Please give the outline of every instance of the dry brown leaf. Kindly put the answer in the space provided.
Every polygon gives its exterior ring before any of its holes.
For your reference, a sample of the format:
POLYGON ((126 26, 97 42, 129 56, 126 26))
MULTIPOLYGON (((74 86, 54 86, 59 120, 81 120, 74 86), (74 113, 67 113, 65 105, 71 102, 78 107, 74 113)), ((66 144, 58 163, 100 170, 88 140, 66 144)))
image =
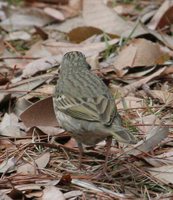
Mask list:
POLYGON ((127 29, 127 30, 123 32, 121 36, 127 38, 130 36, 131 36, 131 38, 142 36, 145 37, 146 34, 146 37, 150 36, 152 39, 153 37, 160 41, 168 47, 172 49, 173 49, 173 43, 172 36, 171 36, 161 33, 156 32, 158 31, 152 30, 148 28, 144 25, 141 23, 139 21, 137 25, 133 25, 133 28, 129 29, 127 29))
POLYGON ((45 10, 44 11, 47 15, 52 17, 56 19, 56 20, 63 21, 65 20, 65 17, 62 12, 56 9, 48 7, 47 7, 43 9, 45 10))
POLYGON ((70 138, 70 140, 63 145, 70 148, 74 148, 78 147, 78 145, 75 139, 74 138, 70 138))
POLYGON ((47 152, 43 154, 38 158, 36 159, 35 160, 20 166, 17 168, 17 172, 23 174, 34 174, 32 175, 36 174, 36 173, 38 169, 42 169, 45 168, 48 163, 50 159, 50 154, 51 153, 47 152))
POLYGON ((44 42, 41 41, 37 41, 39 42, 34 43, 31 47, 25 54, 25 56, 30 57, 37 58, 41 58, 50 57, 51 55, 51 53, 44 47, 42 43, 44 42))
POLYGON ((5 149, 17 149, 15 145, 12 141, 8 140, 10 139, 5 137, 3 139, 1 136, 0 143, 0 151, 3 151, 5 149))
POLYGON ((53 78, 51 74, 46 74, 42 75, 34 77, 28 79, 20 80, 21 77, 19 77, 19 81, 17 77, 17 79, 12 79, 12 82, 14 82, 7 87, 10 89, 2 90, 0 89, 1 92, 7 93, 11 93, 12 95, 12 97, 18 97, 22 96, 27 93, 34 89, 45 82, 46 81, 53 78))
POLYGON ((44 58, 39 59, 32 62, 26 65, 21 76, 23 78, 29 77, 33 75, 38 72, 43 71, 44 71, 53 67, 59 65, 62 58, 62 56, 60 55, 56 56, 51 56, 44 58))
POLYGON ((145 24, 153 17, 156 12, 156 10, 151 10, 153 9, 150 10, 143 14, 144 15, 140 17, 142 18, 140 19, 143 24, 145 24))
POLYGON ((145 106, 144 101, 143 99, 131 96, 126 96, 128 97, 124 97, 121 102, 118 98, 116 101, 117 103, 118 101, 118 104, 116 103, 118 109, 128 109, 139 108, 143 107, 142 108, 145 106))
POLYGON ((13 200, 13 199, 6 195, 4 192, 0 191, 0 199, 3 200, 13 200))
POLYGON ((54 90, 54 85, 46 84, 45 84, 40 87, 35 89, 35 92, 38 93, 42 94, 43 95, 49 96, 53 94, 54 90))
MULTIPOLYGON (((41 198, 43 194, 42 189, 43 191, 44 185, 45 184, 41 184, 36 181, 38 183, 34 184, 20 184, 16 185, 15 189, 19 191, 20 192, 24 195, 24 197, 20 199, 35 199, 39 200, 43 199, 41 198)), ((25 177, 25 175, 19 175, 17 176, 21 178, 22 179, 18 179, 23 183, 23 181, 22 176, 25 177)), ((19 199, 16 197, 12 198, 15 199, 19 199)), ((27 174, 26 177, 29 177, 27 174)), ((20 197, 22 196, 21 194, 20 197)))
POLYGON ((153 30, 149 29, 148 28, 148 32, 155 37, 165 45, 170 48, 173 49, 173 43, 172 36, 167 35, 165 34, 159 33, 153 30))
POLYGON ((157 11, 148 25, 149 28, 154 30, 155 29, 161 29, 166 26, 171 25, 173 22, 173 1, 168 0, 164 0, 166 1, 163 1, 163 3, 157 11))
POLYGON ((173 163, 173 155, 172 148, 171 148, 167 151, 166 149, 163 154, 157 155, 152 156, 154 157, 144 157, 142 158, 152 166, 155 167, 160 167, 166 165, 172 165, 173 163))
POLYGON ((28 100, 23 97, 21 98, 20 98, 16 101, 15 105, 14 112, 17 116, 21 116, 20 115, 24 110, 27 110, 25 109, 32 105, 32 103, 28 101, 28 100))
POLYGON ((143 78, 138 81, 136 81, 122 88, 123 90, 127 91, 131 90, 129 91, 133 91, 140 87, 144 84, 145 84, 151 80, 152 79, 160 75, 165 69, 165 67, 164 67, 160 69, 154 73, 148 76, 143 78))
MULTIPOLYGON (((140 78, 152 73, 159 68, 160 68, 160 65, 153 65, 155 66, 145 67, 147 66, 137 67, 136 68, 135 72, 129 72, 130 69, 128 69, 128 73, 124 75, 124 78, 125 82, 128 83, 133 83, 131 82, 138 80, 136 79, 140 79, 140 78)), ((127 68, 123 69, 123 70, 124 74, 127 70, 125 69, 127 68)), ((121 74, 119 75, 123 75, 123 73, 121 74)))
POLYGON ((164 165, 172 165, 173 163, 173 158, 169 159, 161 159, 154 156, 153 158, 151 157, 143 157, 144 160, 149 164, 154 167, 160 167, 164 165))
POLYGON ((56 126, 58 125, 54 111, 53 106, 52 97, 48 97, 48 98, 41 100, 38 102, 34 104, 23 112, 20 116, 21 119, 25 125, 25 126, 29 127, 40 126, 56 126))
POLYGON ((42 10, 34 9, 35 8, 26 9, 22 8, 24 9, 19 9, 14 12, 10 17, 4 20, 0 23, 1 27, 2 27, 6 30, 10 32, 10 31, 15 30, 13 31, 24 29, 35 26, 42 26, 52 21, 52 18, 48 16, 46 16, 42 10))
POLYGON ((13 157, 9 158, 6 158, 0 165, 0 173, 4 173, 11 172, 15 170, 16 161, 17 160, 13 157))
POLYGON ((98 28, 107 33, 114 34, 119 36, 125 31, 128 29, 131 29, 133 23, 129 23, 127 22, 119 16, 110 8, 105 5, 102 0, 92 1, 94 0, 84 0, 83 3, 83 17, 85 21, 86 25, 98 28))
POLYGON ((60 127, 55 127, 49 126, 43 125, 45 126, 37 126, 38 130, 39 129, 44 133, 50 136, 55 136, 59 135, 59 134, 64 132, 64 129, 58 128, 60 127))
POLYGON ((1 123, 0 124, 0 135, 14 137, 14 138, 25 137, 26 135, 25 133, 20 130, 20 126, 18 121, 18 117, 13 113, 7 114, 9 113, 5 113, 4 117, 3 118, 1 123))
POLYGON ((173 74, 173 66, 172 65, 168 67, 167 67, 162 74, 165 75, 173 74))
POLYGON ((69 40, 72 42, 79 43, 94 35, 98 35, 102 33, 103 33, 103 31, 97 28, 88 26, 89 27, 85 26, 86 27, 82 26, 84 27, 78 27, 71 30, 68 34, 69 40))
POLYGON ((3 51, 3 57, 8 59, 5 59, 4 60, 4 61, 7 67, 11 67, 9 68, 14 69, 14 67, 17 69, 23 69, 23 66, 27 64, 29 62, 23 59, 16 60, 15 57, 21 56, 20 53, 16 52, 13 52, 13 53, 9 51, 6 49, 3 51), (11 58, 9 59, 7 58, 11 58), (12 59, 13 58, 15 59, 12 59))
POLYGON ((60 9, 63 14, 65 18, 65 19, 74 17, 80 14, 81 9, 82 5, 81 0, 77 0, 76 2, 73 0, 73 2, 71 1, 69 1, 69 5, 61 5, 57 7, 60 9), (74 1, 74 5, 73 3, 74 1))
POLYGON ((79 186, 88 190, 94 191, 94 193, 99 192, 99 193, 103 193, 113 196, 115 198, 120 199, 124 199, 133 198, 134 196, 134 195, 123 193, 121 193, 115 192, 104 187, 99 187, 91 182, 85 181, 87 180, 72 179, 72 184, 79 186))
POLYGON ((80 11, 82 7, 82 1, 80 0, 69 0, 69 6, 75 10, 78 11, 80 11))
POLYGON ((67 199, 73 198, 73 197, 77 198, 79 196, 83 195, 83 192, 79 190, 75 190, 68 192, 64 193, 64 197, 67 199))
MULTIPOLYGON (((32 143, 33 143, 32 137, 31 139, 27 139, 25 136, 23 139, 17 140, 16 139, 15 144, 16 146, 21 145, 28 145, 32 143)), ((27 131, 27 136, 30 136, 30 133, 29 135, 27 131)), ((32 134, 32 136, 33 136, 33 135, 32 134)))
POLYGON ((24 31, 13 31, 15 32, 10 32, 7 36, 6 34, 5 40, 7 41, 22 40, 27 41, 31 40, 31 36, 28 32, 24 31))
POLYGON ((164 60, 163 61, 164 54, 160 49, 159 45, 148 40, 144 39, 135 39, 131 41, 130 45, 129 45, 124 48, 123 49, 116 58, 114 64, 114 65, 117 70, 121 70, 126 67, 128 66, 132 68, 136 66, 151 66, 157 64, 163 64, 164 60))
POLYGON ((57 25, 57 24, 53 25, 49 25, 49 26, 45 28, 48 30, 59 30, 59 31, 67 33, 73 29, 81 26, 86 26, 86 25, 82 17, 81 16, 77 16, 79 17, 76 17, 69 19, 62 23, 57 25))
POLYGON ((150 90, 151 93, 154 98, 159 99, 160 103, 164 104, 166 106, 173 106, 173 93, 167 91, 157 90, 150 90))
POLYGON ((0 87, 0 102, 3 101, 7 100, 10 96, 11 93, 11 98, 18 97, 20 97, 24 95, 32 90, 42 84, 46 81, 51 78, 53 78, 52 75, 46 74, 44 75, 42 75, 28 79, 23 80, 19 81, 18 79, 11 80, 17 83, 13 83, 8 86, 8 90, 6 87, 7 86, 0 87))
POLYGON ((164 166, 152 168, 147 168, 147 171, 153 176, 160 181, 165 183, 166 184, 173 184, 173 165, 164 165, 164 166))
POLYGON ((155 125, 153 124, 159 124, 160 122, 159 118, 155 115, 154 114, 150 114, 150 115, 139 117, 141 118, 136 118, 135 121, 137 124, 139 124, 137 123, 142 124, 142 126, 138 125, 138 127, 143 133, 147 133, 151 128, 153 126, 155 125), (147 126, 148 125, 150 126, 147 126))
POLYGON ((167 127, 162 127, 164 128, 159 127, 155 127, 151 129, 147 134, 147 138, 143 141, 137 142, 139 143, 135 145, 135 148, 132 148, 130 149, 125 153, 136 156, 141 154, 149 152, 154 149, 154 148, 158 146, 158 144, 162 141, 168 136, 169 132, 169 128, 167 127))
POLYGON ((137 15, 137 10, 136 10, 134 5, 132 4, 124 4, 126 3, 122 4, 124 3, 116 5, 113 9, 115 10, 117 14, 126 16, 127 15, 137 15))
POLYGON ((91 56, 86 59, 90 66, 91 66, 91 70, 99 69, 100 67, 98 59, 99 61, 99 55, 94 55, 92 56, 91 56))
POLYGON ((46 186, 44 190, 43 189, 43 193, 42 200, 51 200, 49 199, 54 200, 65 200, 64 194, 59 190, 60 189, 54 186, 46 186))
POLYGON ((171 147, 169 150, 168 148, 165 152, 164 150, 164 153, 156 156, 158 158, 167 158, 165 159, 169 158, 173 159, 173 152, 171 147))
POLYGON ((18 190, 23 191, 30 190, 33 191, 31 190, 37 191, 41 190, 41 186, 43 186, 36 183, 37 184, 32 183, 34 184, 30 183, 32 184, 25 184, 17 185, 15 188, 18 190))

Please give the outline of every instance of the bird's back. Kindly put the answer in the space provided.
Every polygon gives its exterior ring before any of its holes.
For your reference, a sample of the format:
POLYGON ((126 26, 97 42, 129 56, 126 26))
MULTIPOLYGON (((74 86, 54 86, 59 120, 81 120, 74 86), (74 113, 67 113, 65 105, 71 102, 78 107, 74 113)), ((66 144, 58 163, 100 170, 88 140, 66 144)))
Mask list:
POLYGON ((89 97, 93 98, 102 95, 109 99, 113 101, 113 97, 110 92, 109 90, 102 80, 97 76, 88 70, 81 70, 81 71, 73 73, 69 73, 63 74, 63 76, 62 77, 60 73, 60 78, 57 84, 57 89, 59 93, 62 93, 71 96, 81 98, 89 97), (72 80, 76 79, 75 80, 75 81, 72 80))

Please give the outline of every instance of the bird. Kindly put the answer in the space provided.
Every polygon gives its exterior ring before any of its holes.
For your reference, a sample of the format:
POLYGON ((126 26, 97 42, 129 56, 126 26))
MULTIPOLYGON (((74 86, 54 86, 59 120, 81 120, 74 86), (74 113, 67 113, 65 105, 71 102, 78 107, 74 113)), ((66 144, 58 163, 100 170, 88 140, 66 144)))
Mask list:
POLYGON ((63 57, 61 62, 59 74, 59 78, 55 87, 53 98, 53 104, 56 117, 58 122, 60 126, 71 134, 71 135, 77 142, 79 149, 80 156, 79 157, 79 165, 81 168, 82 162, 83 148, 83 144, 85 145, 94 146, 101 141, 105 140, 107 149, 106 151, 104 167, 103 168, 105 172, 107 169, 107 164, 113 137, 117 141, 125 143, 134 144, 136 143, 136 139, 134 135, 125 128, 123 126, 122 119, 118 112, 115 104, 115 100, 109 89, 102 79, 95 74, 91 70, 91 66, 87 63, 85 55, 81 52, 77 51, 72 51, 66 53, 63 57))

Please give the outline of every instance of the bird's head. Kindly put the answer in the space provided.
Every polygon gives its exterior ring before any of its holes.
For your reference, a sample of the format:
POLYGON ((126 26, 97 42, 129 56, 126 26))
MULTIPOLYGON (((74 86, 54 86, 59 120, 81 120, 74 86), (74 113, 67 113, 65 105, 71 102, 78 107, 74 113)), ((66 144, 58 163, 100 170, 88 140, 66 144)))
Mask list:
POLYGON ((61 66, 62 70, 66 70, 65 69, 69 71, 70 70, 78 70, 89 69, 91 68, 87 62, 86 63, 86 58, 84 54, 78 51, 73 51, 66 53, 63 58, 62 61, 61 66))

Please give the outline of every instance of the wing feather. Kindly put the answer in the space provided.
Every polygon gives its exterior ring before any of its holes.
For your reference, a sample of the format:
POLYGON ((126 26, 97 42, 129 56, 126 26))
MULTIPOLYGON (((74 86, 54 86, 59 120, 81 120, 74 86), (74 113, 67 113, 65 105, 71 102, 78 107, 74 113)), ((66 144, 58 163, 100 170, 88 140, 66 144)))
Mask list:
POLYGON ((112 122, 115 116, 115 108, 114 101, 103 95, 99 95, 98 97, 91 98, 74 98, 63 95, 56 98, 54 99, 57 109, 66 114, 72 117, 83 120, 92 121, 97 121, 102 123, 106 125, 110 125, 112 122))

